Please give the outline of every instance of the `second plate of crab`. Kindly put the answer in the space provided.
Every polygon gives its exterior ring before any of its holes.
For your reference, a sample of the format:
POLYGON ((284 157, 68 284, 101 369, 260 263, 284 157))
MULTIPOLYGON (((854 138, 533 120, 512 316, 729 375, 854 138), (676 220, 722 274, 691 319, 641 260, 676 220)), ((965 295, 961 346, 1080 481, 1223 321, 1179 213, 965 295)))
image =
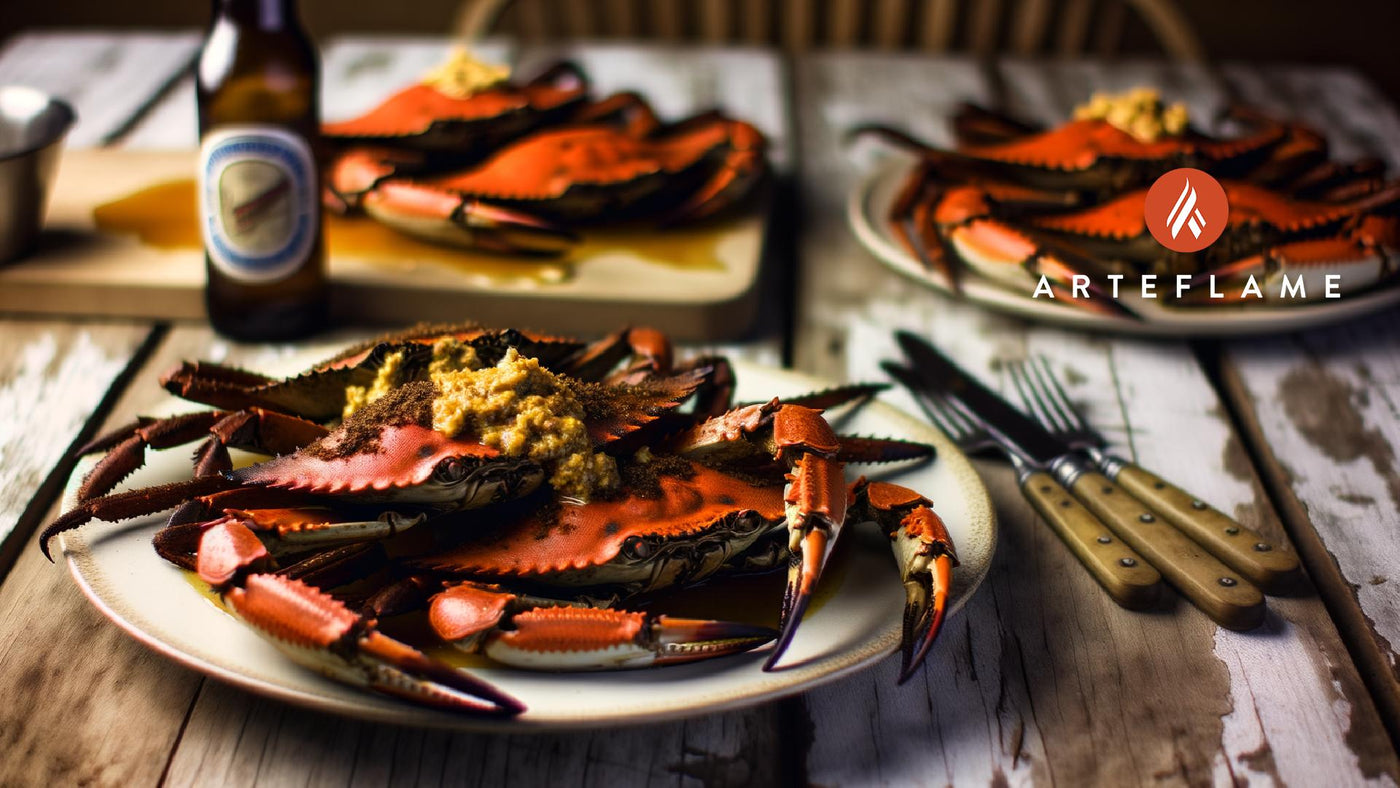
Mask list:
POLYGON ((1395 272, 1400 266, 1400 181, 1388 177, 1380 160, 1337 161, 1330 159, 1326 139, 1308 127, 1243 108, 1233 110, 1233 130, 1213 137, 1190 125, 1183 106, 1166 104, 1151 89, 1095 98, 1062 125, 1045 129, 969 104, 950 118, 955 145, 937 149, 890 127, 864 126, 855 134, 882 139, 914 157, 881 167, 852 189, 847 218, 859 241, 883 263, 902 274, 992 309, 1073 327, 1152 335, 1228 335, 1298 330, 1359 315, 1400 301, 1395 272), (1143 205, 1148 189, 1158 177, 1180 166, 1203 170, 1219 180, 1230 206, 1220 239, 1200 252, 1177 253, 1160 246, 1147 229, 1143 205))
POLYGON ((868 387, 836 387, 793 373, 708 357, 672 363, 669 342, 653 332, 633 329, 592 344, 520 332, 456 329, 403 335, 336 353, 312 351, 257 374, 190 362, 164 376, 165 387, 183 395, 94 445, 69 484, 64 515, 51 526, 81 588, 114 621, 155 650, 222 680, 290 702, 369 719, 455 727, 540 728, 643 721, 743 705, 802 690, 892 655, 907 674, 940 657, 933 636, 986 575, 996 537, 988 495, 968 462, 937 431, 869 397, 868 387), (194 470, 184 445, 199 443, 194 470))

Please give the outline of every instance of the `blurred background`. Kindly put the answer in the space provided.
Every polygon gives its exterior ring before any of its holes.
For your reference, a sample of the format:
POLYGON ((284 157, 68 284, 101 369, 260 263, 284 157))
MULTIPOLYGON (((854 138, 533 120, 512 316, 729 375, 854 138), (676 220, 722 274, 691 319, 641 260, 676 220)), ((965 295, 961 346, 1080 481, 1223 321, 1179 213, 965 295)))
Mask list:
MULTIPOLYGON (((1050 56, 1061 54, 1120 55, 1203 52, 1210 59, 1347 64, 1362 70, 1393 97, 1400 98, 1400 66, 1393 37, 1400 28, 1400 2, 1389 0, 1067 0, 778 0, 519 0, 414 0, 410 2, 367 2, 363 0, 300 0, 304 21, 319 40, 339 33, 444 34, 465 23, 527 39, 645 37, 685 40, 764 42, 788 48, 839 47, 948 50, 1050 56)), ((0 1, 0 36, 6 38, 33 28, 186 28, 202 26, 209 16, 209 2, 170 3, 159 0, 47 0, 40 2, 0 1)))

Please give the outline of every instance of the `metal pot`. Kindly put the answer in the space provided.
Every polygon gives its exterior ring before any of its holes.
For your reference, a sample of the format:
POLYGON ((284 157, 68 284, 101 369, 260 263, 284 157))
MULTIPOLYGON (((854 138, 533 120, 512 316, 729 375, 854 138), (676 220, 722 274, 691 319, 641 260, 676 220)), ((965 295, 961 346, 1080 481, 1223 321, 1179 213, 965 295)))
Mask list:
POLYGON ((39 233, 49 192, 55 176, 62 141, 77 117, 69 105, 32 88, 16 86, 0 86, 0 263, 14 259, 31 249, 39 233))

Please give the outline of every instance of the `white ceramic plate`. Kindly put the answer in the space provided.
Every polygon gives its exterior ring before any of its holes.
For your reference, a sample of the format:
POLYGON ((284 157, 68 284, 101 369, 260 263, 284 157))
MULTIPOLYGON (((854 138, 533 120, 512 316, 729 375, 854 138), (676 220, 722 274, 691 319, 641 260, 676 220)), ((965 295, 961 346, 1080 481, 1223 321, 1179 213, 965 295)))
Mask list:
MULTIPOLYGON (((1252 305, 1239 307, 1169 307, 1131 292, 1125 282, 1121 302, 1143 318, 1139 320, 1091 312, 1044 298, 1032 299, 1029 290, 1017 293, 970 273, 963 278, 963 292, 968 300, 987 308, 1024 318, 1079 329, 1148 336, 1236 336, 1297 331, 1354 318, 1400 302, 1400 286, 1390 286, 1336 300, 1318 303, 1281 306, 1252 305)), ((910 166, 903 158, 884 165, 856 185, 847 198, 847 220, 860 243, 888 268, 937 290, 951 294, 946 277, 925 267, 903 247, 886 218, 910 166)), ((1171 284, 1162 279, 1159 289, 1171 284)))
MULTIPOLYGON (((134 637, 164 655, 211 676, 261 694, 308 707, 376 721, 461 728, 551 729, 649 721, 742 706, 797 692, 870 665, 894 651, 900 635, 903 593, 886 539, 856 528, 845 533, 842 546, 853 551, 846 571, 823 578, 841 586, 805 618, 779 670, 767 674, 760 669, 766 650, 685 665, 608 673, 572 674, 533 673, 506 668, 474 669, 475 673, 525 702, 529 709, 516 719, 487 721, 425 709, 336 683, 288 661, 268 643, 195 590, 184 574, 157 557, 149 540, 164 518, 154 515, 117 524, 95 522, 60 537, 73 576, 93 604, 134 637)), ((962 565, 955 571, 951 610, 959 610, 987 573, 996 539, 994 514, 986 490, 965 457, 939 432, 887 405, 873 402, 837 426, 841 432, 902 437, 936 444, 939 459, 889 476, 935 500, 955 542, 962 565)), ((738 363, 739 397, 748 400, 803 393, 825 387, 825 382, 789 372, 738 363)), ((188 448, 148 452, 148 463, 122 487, 146 486, 190 477, 188 448)), ((92 462, 84 461, 78 467, 65 492, 65 507, 74 504, 76 485, 92 462)), ((190 404, 173 398, 151 415, 189 411, 190 404)), ((287 358, 287 373, 321 358, 287 358)), ((778 607, 779 597, 753 602, 778 607)), ((936 647, 929 660, 940 659, 936 647)))

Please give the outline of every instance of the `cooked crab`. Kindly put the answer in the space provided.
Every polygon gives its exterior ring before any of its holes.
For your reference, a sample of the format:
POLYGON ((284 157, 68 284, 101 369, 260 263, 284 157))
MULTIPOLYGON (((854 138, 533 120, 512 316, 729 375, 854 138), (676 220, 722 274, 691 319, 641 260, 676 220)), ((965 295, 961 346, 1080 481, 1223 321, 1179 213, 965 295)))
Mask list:
MULTIPOLYGON (((918 151, 920 157, 893 203, 888 218, 899 240, 929 269, 940 272, 956 290, 964 266, 995 282, 1029 293, 1049 289, 1071 296, 1086 283, 1090 298, 1069 298, 1068 304, 1119 315, 1125 311, 1103 286, 1108 275, 1175 274, 1236 279, 1261 276, 1271 283, 1289 275, 1321 280, 1334 273, 1342 283, 1339 292, 1355 292, 1386 278, 1394 268, 1393 215, 1400 187, 1382 180, 1376 162, 1343 164, 1327 161, 1325 140, 1305 126, 1277 122, 1250 110, 1235 111, 1253 130, 1233 140, 1214 140, 1190 129, 1183 106, 1166 107, 1150 90, 1116 97, 1097 96, 1067 124, 1045 131, 980 108, 965 107, 953 123, 961 144, 956 151, 935 150, 890 129, 874 130, 918 151), (1201 168, 1223 179, 1232 212, 1224 238, 1199 254, 1183 254, 1166 251, 1146 230, 1142 208, 1147 185, 1165 170, 1185 166, 1201 168)), ((1190 300, 1225 304, 1197 290, 1190 300)), ((1326 293, 1320 281, 1308 293, 1326 293)))
MULTIPOLYGON (((308 415, 326 417, 332 406, 309 407, 312 388, 347 413, 339 424, 289 453, 241 469, 222 468, 176 484, 89 497, 46 528, 42 541, 93 519, 117 520, 176 508, 156 544, 162 556, 198 571, 241 617, 295 658, 345 680, 466 710, 515 713, 520 704, 472 681, 452 682, 451 670, 377 631, 374 617, 413 596, 399 589, 359 613, 327 593, 362 575, 363 566, 383 554, 398 574, 431 576, 416 587, 434 590, 428 606, 440 635, 516 665, 557 669, 626 666, 732 653, 778 638, 766 667, 774 666, 793 636, 838 536, 847 520, 874 520, 891 536, 906 586, 904 675, 920 663, 938 631, 955 557, 946 531, 925 498, 881 481, 847 485, 842 470, 846 460, 877 461, 928 456, 928 447, 896 441, 839 438, 816 409, 869 395, 865 386, 730 408, 721 362, 703 359, 675 371, 656 334, 639 329, 565 356, 556 365, 600 380, 582 380, 522 354, 520 346, 560 351, 555 344, 504 332, 469 333, 482 347, 514 338, 494 363, 404 364, 414 350, 443 343, 421 334, 345 354, 304 377, 281 383, 220 368, 214 376, 191 375, 208 392, 269 404, 265 396, 307 378, 316 384, 299 394, 308 415), (726 569, 751 569, 785 562, 789 572, 778 633, 738 623, 656 618, 621 610, 581 611, 565 591, 557 601, 516 588, 513 583, 625 595, 649 588, 692 582, 726 569), (627 338, 647 352, 609 376, 627 338), (485 605, 496 613, 464 617, 464 599, 485 605), (378 357, 373 377, 362 365, 378 357)), ((478 349, 456 333, 453 347, 478 349)))
POLYGON ((576 230, 587 225, 644 219, 666 224, 698 220, 722 211, 750 194, 767 172, 764 137, 752 125, 711 111, 673 124, 662 124, 639 95, 619 94, 580 111, 572 120, 514 140, 473 166, 443 169, 411 154, 375 149, 352 150, 331 171, 330 187, 346 203, 405 233, 436 242, 510 253, 558 253, 573 242, 576 230))

